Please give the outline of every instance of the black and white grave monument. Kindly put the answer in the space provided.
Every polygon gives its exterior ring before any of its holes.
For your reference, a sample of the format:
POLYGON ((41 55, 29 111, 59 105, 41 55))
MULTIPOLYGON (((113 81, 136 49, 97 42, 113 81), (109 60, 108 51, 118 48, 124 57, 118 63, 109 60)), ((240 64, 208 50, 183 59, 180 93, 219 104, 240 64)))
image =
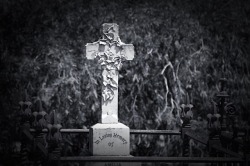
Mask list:
POLYGON ((92 43, 86 43, 86 53, 87 59, 92 59, 97 58, 99 63, 102 67, 102 75, 103 79, 102 88, 102 112, 101 123, 98 123, 90 128, 90 152, 95 156, 130 156, 130 134, 129 127, 123 124, 118 122, 118 74, 124 60, 132 60, 134 57, 134 46, 131 44, 126 44, 122 43, 118 35, 119 29, 118 25, 114 23, 103 23, 103 37, 99 41, 92 43))

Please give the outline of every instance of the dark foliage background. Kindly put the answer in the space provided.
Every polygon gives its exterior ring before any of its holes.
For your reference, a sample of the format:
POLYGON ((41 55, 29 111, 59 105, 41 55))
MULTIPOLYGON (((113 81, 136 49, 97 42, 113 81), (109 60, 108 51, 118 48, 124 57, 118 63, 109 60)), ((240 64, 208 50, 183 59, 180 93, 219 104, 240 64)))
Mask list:
MULTIPOLYGON (((228 0, 204 0, 136 1, 128 0, 124 1, 82 0, 69 1, 65 0, 0 0, 0 7, 0 97, 1 101, 0 106, 0 153, 11 153, 17 148, 19 119, 18 114, 18 102, 25 99, 25 90, 27 90, 29 100, 34 103, 38 100, 42 101, 44 110, 49 113, 55 109, 63 128, 88 128, 100 120, 101 73, 96 61, 88 61, 85 56, 85 44, 96 41, 101 37, 101 24, 114 22, 120 26, 120 38, 125 43, 132 43, 135 48, 135 59, 130 62, 125 62, 120 72, 119 85, 119 120, 133 129, 178 129, 181 124, 179 113, 181 104, 186 102, 188 88, 191 94, 190 102, 194 104, 194 115, 205 119, 206 115, 214 109, 210 99, 214 98, 219 89, 219 80, 222 76, 228 79, 227 89, 241 116, 242 123, 249 123, 250 89, 249 24, 250 6, 247 0, 238 1, 228 0)), ((177 156, 181 155, 181 140, 175 137, 153 136, 132 136, 131 150, 133 155, 158 155, 177 156)), ((86 144, 79 143, 82 137, 71 135, 64 138, 68 145, 64 151, 63 155, 84 155, 86 144), (71 147, 75 144, 76 148, 71 147)), ((36 110, 36 104, 31 109, 36 110)))

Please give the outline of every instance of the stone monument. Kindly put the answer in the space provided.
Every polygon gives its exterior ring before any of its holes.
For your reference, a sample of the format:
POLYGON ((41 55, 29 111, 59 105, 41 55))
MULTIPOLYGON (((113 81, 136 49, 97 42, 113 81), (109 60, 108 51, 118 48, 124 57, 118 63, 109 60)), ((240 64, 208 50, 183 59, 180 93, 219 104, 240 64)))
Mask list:
POLYGON ((119 30, 119 26, 114 23, 103 23, 103 34, 102 39, 96 42, 86 44, 86 53, 87 59, 92 59, 97 58, 99 64, 102 68, 102 75, 103 79, 102 88, 102 110, 101 123, 98 123, 90 128, 90 152, 95 156, 130 156, 130 133, 129 128, 123 124, 118 122, 118 74, 124 60, 132 60, 134 57, 134 46, 131 44, 126 44, 122 43, 120 39, 118 34, 119 30))

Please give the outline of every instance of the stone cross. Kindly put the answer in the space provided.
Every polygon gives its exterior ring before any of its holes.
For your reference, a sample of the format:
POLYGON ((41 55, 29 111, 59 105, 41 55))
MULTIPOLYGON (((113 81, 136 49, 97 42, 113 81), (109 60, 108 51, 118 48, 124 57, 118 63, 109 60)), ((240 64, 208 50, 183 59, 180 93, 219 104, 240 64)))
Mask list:
POLYGON ((119 69, 121 68, 123 60, 132 60, 134 57, 134 46, 131 44, 126 44, 122 43, 118 35, 119 27, 116 23, 103 23, 103 37, 99 41, 92 43, 86 43, 86 55, 87 59, 92 59, 97 58, 99 63, 102 67, 102 75, 103 79, 102 90, 102 116, 101 123, 118 123, 118 79, 119 69))

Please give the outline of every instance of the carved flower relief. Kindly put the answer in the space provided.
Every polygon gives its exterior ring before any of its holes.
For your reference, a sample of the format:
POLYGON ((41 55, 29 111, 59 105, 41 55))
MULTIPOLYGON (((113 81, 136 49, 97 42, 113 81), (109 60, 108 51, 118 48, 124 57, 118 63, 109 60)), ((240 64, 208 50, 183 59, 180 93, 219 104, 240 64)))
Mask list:
POLYGON ((122 66, 122 60, 126 58, 125 57, 123 53, 123 52, 122 50, 120 56, 115 55, 114 53, 109 50, 111 49, 106 50, 108 51, 102 52, 97 53, 95 57, 98 58, 98 62, 102 67, 107 69, 108 70, 112 70, 114 69, 119 70, 122 66))
POLYGON ((118 83, 115 79, 116 76, 117 78, 118 72, 117 70, 108 70, 104 69, 102 74, 103 78, 103 87, 102 94, 103 102, 110 101, 112 101, 114 96, 114 89, 115 91, 118 87, 118 83))
POLYGON ((109 101, 112 101, 114 97, 114 93, 112 89, 108 87, 103 87, 102 92, 102 98, 103 104, 105 104, 109 101))
POLYGON ((116 88, 118 88, 118 84, 115 79, 115 76, 119 75, 118 74, 116 70, 103 70, 102 77, 103 75, 103 84, 105 87, 109 85, 110 87, 118 89, 116 88))
POLYGON ((95 57, 98 58, 98 61, 101 66, 102 66, 103 70, 102 77, 103 75, 103 88, 102 93, 103 103, 105 103, 109 101, 112 101, 114 97, 114 89, 115 91, 118 87, 118 80, 116 82, 116 79, 118 79, 118 70, 121 68, 122 64, 122 60, 125 59, 124 52, 122 49, 118 54, 118 55, 113 53, 110 48, 105 51, 106 52, 100 52, 96 53, 95 57))
POLYGON ((103 74, 102 72, 103 80, 102 95, 103 103, 105 103, 109 101, 112 101, 114 97, 114 93, 113 91, 118 88, 118 84, 114 79, 115 73, 114 73, 117 69, 114 65, 114 54, 108 50, 108 51, 101 53, 97 53, 96 57, 100 58, 99 59, 98 61, 101 65, 103 69, 103 74))
POLYGON ((117 39, 118 37, 119 39, 118 32, 118 27, 117 27, 113 24, 111 25, 105 26, 104 24, 103 31, 103 38, 104 38, 109 41, 111 42, 115 42, 117 39))
POLYGON ((102 52, 97 52, 95 56, 95 57, 100 58, 101 58, 102 63, 104 61, 107 61, 107 63, 115 63, 115 61, 117 65, 119 61, 121 63, 123 59, 125 59, 124 51, 122 46, 124 43, 120 40, 119 36, 117 40, 118 41, 111 41, 104 39, 100 39, 97 43, 102 46, 108 46, 108 49, 106 51, 102 52))
POLYGON ((113 41, 114 39, 114 34, 112 33, 106 32, 108 33, 104 33, 105 36, 108 40, 113 41))

